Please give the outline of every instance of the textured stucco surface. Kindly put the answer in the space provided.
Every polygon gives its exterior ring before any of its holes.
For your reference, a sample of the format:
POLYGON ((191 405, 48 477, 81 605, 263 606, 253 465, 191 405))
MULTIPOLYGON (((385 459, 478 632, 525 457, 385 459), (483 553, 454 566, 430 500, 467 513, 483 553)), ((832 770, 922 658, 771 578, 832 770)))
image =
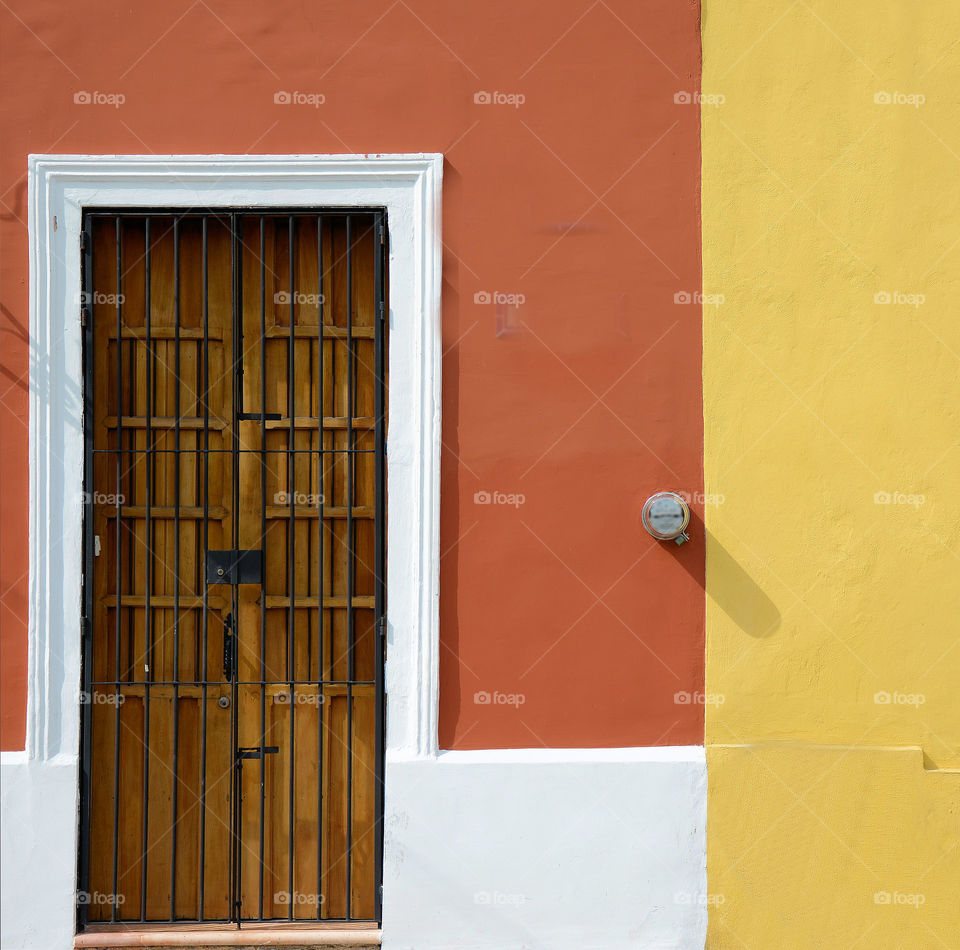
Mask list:
POLYGON ((0 243, 4 309, 0 315, 0 583, 1 747, 24 748, 27 639, 27 397, 31 376, 47 359, 28 339, 26 197, 27 154, 314 154, 442 152, 445 160, 443 198, 440 741, 442 748, 559 747, 700 744, 703 736, 703 707, 674 703, 675 692, 697 693, 703 686, 703 545, 665 551, 643 532, 639 516, 646 496, 665 487, 690 493, 700 527, 702 476, 699 273, 699 109, 690 96, 700 71, 699 0, 605 0, 601 3, 494 0, 479 3, 294 0, 121 5, 107 0, 13 0, 0 6, 0 243), (74 102, 81 93, 124 96, 117 105, 74 102), (481 701, 494 693, 524 695, 523 707, 481 701), (274 100, 295 93, 324 97, 317 106, 274 100))
POLYGON ((722 494, 724 503, 707 508, 707 673, 708 835, 711 947, 952 946, 960 936, 956 918, 959 776, 942 770, 960 764, 960 711, 956 691, 960 495, 957 491, 960 340, 956 317, 960 247, 960 130, 956 118, 960 71, 960 13, 955 6, 777 1, 766 5, 705 3, 703 21, 704 57, 703 93, 724 95, 723 104, 703 110, 703 292, 723 295, 723 303, 704 312, 705 491, 722 494), (874 902, 874 893, 923 894, 911 904, 874 902))

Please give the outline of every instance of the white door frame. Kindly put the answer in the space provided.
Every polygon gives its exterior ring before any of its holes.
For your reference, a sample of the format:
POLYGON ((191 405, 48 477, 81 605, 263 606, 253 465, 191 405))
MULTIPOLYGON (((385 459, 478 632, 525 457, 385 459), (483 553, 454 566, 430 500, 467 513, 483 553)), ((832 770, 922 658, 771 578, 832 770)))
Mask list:
MULTIPOLYGON (((54 773, 73 783, 72 799, 77 810, 80 729, 83 433, 82 332, 79 316, 81 281, 80 235, 83 210, 96 207, 223 207, 386 208, 389 237, 389 416, 387 478, 387 706, 386 761, 390 762, 433 757, 437 754, 440 430, 441 154, 359 156, 32 156, 29 160, 30 341, 29 542, 30 591, 26 763, 66 766, 54 773)), ((41 846, 65 859, 75 878, 77 841, 42 841, 41 846)), ((64 826, 60 813, 34 823, 36 835, 64 826)), ((59 811, 72 796, 65 794, 48 799, 59 811)), ((69 894, 52 894, 53 901, 74 900, 75 879, 69 894)))

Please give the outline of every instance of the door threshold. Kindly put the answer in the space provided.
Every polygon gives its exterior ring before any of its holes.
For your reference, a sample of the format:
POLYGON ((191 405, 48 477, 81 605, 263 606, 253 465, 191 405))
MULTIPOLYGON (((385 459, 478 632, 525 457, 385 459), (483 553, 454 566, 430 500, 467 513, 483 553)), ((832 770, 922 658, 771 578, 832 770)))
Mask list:
POLYGON ((381 931, 376 923, 342 923, 326 925, 316 922, 302 923, 256 923, 239 928, 235 925, 173 924, 91 925, 74 939, 75 950, 99 950, 105 948, 149 947, 160 948, 254 947, 259 948, 283 947, 292 948, 331 948, 372 948, 381 946, 381 931))

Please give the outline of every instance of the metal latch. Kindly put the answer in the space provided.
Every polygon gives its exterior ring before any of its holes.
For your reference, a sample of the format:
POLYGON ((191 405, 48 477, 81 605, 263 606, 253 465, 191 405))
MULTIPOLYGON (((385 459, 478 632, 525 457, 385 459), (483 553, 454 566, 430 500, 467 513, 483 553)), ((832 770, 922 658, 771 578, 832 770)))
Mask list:
POLYGON ((263 754, 273 754, 279 752, 279 746, 271 746, 267 747, 242 747, 237 749, 237 759, 260 759, 263 754))
POLYGON ((206 584, 262 584, 263 568, 262 550, 207 550, 206 555, 206 584))

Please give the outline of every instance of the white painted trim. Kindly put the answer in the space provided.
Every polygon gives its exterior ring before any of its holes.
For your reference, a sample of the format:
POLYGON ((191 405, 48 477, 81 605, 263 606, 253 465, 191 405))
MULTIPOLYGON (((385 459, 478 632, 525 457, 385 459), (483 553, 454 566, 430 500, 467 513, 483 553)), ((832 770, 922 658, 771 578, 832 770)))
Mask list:
POLYGON ((277 156, 29 156, 30 328, 32 347, 30 410, 30 561, 29 672, 26 751, 29 759, 46 760, 58 755, 76 757, 79 741, 79 715, 82 521, 81 474, 83 470, 81 336, 75 301, 80 288, 79 235, 84 207, 277 207, 386 207, 390 237, 390 291, 388 479, 388 659, 386 675, 388 702, 387 755, 403 760, 437 753, 439 582, 441 195, 442 155, 277 156))
POLYGON ((73 946, 79 794, 78 780, 80 725, 83 429, 82 337, 78 305, 81 280, 79 241, 84 208, 98 207, 346 207, 386 208, 389 243, 390 290, 387 559, 387 761, 434 761, 437 753, 439 584, 441 197, 442 156, 436 154, 353 156, 30 156, 28 176, 30 291, 29 598, 26 750, 2 757, 5 804, 2 826, 5 868, 19 885, 12 901, 4 894, 3 926, 5 946, 65 950, 73 946), (38 916, 30 894, 44 893, 45 914, 38 916))
POLYGON ((18 751, 0 751, 0 767, 9 766, 25 765, 28 761, 28 755, 25 749, 18 751))
POLYGON ((682 763, 705 764, 705 746, 656 746, 655 747, 593 748, 572 749, 568 748, 545 748, 499 749, 439 752, 438 761, 441 765, 496 764, 551 764, 560 763, 573 765, 595 763, 682 763))

